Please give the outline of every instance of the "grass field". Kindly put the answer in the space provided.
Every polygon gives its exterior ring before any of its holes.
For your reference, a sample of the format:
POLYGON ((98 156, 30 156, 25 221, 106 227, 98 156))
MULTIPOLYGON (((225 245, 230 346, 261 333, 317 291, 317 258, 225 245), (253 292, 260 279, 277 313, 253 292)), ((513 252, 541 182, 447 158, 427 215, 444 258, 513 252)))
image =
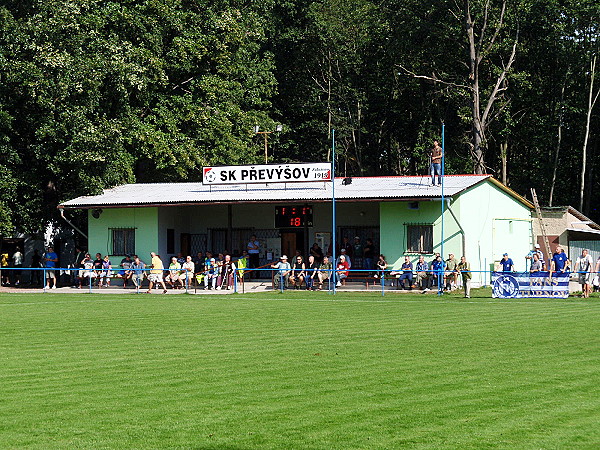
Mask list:
POLYGON ((102 447, 267 448, 391 448, 403 447, 501 448, 600 447, 600 299, 539 300, 492 300, 489 296, 468 300, 450 296, 343 294, 288 292, 222 296, 165 295, 9 294, 0 295, 0 448, 102 447))

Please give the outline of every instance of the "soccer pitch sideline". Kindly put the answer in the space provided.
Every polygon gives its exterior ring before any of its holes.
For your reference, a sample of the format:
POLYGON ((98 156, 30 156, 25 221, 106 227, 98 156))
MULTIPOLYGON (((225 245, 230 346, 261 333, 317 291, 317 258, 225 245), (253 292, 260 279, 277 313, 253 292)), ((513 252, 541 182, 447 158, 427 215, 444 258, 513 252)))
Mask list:
POLYGON ((500 448, 600 447, 600 301, 596 299, 540 300, 495 300, 488 297, 467 300, 456 296, 391 295, 300 292, 220 296, 162 295, 0 294, 0 447, 5 448, 320 448, 395 448, 399 447, 500 448))

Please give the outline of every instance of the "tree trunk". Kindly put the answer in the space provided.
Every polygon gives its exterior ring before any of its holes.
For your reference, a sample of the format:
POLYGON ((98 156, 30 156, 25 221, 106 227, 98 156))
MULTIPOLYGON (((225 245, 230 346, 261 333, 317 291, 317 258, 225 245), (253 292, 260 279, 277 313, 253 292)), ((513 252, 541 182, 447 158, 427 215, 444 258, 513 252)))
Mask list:
POLYGON ((508 144, 509 143, 505 142, 500 144, 501 153, 502 171, 502 182, 506 187, 507 183, 507 152, 508 144))
POLYGON ((591 63, 590 88, 589 90, 588 105, 585 134, 582 152, 582 165, 581 176, 580 199, 579 210, 583 212, 586 171, 587 153, 587 148, 590 130, 590 124, 593 107, 598 97, 599 90, 594 97, 593 93, 595 73, 596 61, 596 56, 594 56, 591 63))
POLYGON ((557 172, 559 157, 559 153, 561 145, 562 139, 563 117, 563 106, 564 96, 566 84, 570 70, 567 68, 567 75, 561 89, 561 97, 560 101, 558 119, 559 119, 558 128, 558 136, 554 159, 553 172, 550 192, 549 197, 549 206, 552 207, 553 203, 553 195, 556 182, 557 172))

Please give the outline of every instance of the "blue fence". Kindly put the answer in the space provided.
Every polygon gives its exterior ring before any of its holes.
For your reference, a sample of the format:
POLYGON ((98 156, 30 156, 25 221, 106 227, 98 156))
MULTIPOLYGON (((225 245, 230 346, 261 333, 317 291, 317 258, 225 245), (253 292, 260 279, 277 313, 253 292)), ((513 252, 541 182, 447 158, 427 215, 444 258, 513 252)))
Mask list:
MULTIPOLYGON (((118 280, 122 283, 130 282, 136 292, 149 291, 141 286, 151 280, 153 285, 152 289, 166 290, 166 283, 171 286, 179 284, 179 288, 188 292, 204 289, 229 290, 236 293, 244 290, 244 277, 250 272, 270 272, 274 288, 282 292, 289 289, 324 290, 333 293, 347 282, 362 282, 367 288, 378 288, 383 296, 389 288, 426 291, 436 291, 441 295, 445 290, 461 288, 462 275, 457 272, 427 270, 425 276, 421 273, 404 271, 351 269, 340 271, 332 269, 318 271, 301 279, 295 279, 291 273, 285 273, 273 268, 237 268, 226 274, 206 272, 180 274, 176 277, 170 277, 170 270, 166 269, 160 274, 152 274, 153 268, 127 272, 133 275, 125 277, 121 276, 127 271, 115 269, 107 270, 62 268, 25 268, 3 267, 0 272, 3 283, 8 272, 14 280, 16 274, 30 273, 30 281, 37 277, 33 276, 38 272, 45 292, 52 283, 52 273, 57 280, 62 273, 62 278, 69 277, 69 285, 77 285, 91 293, 96 289, 100 289, 110 280, 118 280)), ((569 282, 572 275, 587 274, 590 278, 595 274, 588 272, 534 272, 493 272, 482 270, 473 270, 469 272, 489 274, 492 288, 492 298, 566 298, 569 294, 569 282)))

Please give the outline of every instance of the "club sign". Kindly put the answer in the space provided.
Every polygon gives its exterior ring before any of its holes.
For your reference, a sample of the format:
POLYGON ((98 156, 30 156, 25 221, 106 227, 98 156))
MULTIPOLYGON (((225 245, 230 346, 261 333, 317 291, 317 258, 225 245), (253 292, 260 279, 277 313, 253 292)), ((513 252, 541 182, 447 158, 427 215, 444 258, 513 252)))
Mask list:
POLYGON ((203 167, 203 184, 208 185, 235 184, 264 183, 316 182, 317 181, 332 181, 331 174, 331 165, 328 163, 306 163, 304 164, 283 164, 279 165, 273 164, 245 166, 223 166, 203 167))

